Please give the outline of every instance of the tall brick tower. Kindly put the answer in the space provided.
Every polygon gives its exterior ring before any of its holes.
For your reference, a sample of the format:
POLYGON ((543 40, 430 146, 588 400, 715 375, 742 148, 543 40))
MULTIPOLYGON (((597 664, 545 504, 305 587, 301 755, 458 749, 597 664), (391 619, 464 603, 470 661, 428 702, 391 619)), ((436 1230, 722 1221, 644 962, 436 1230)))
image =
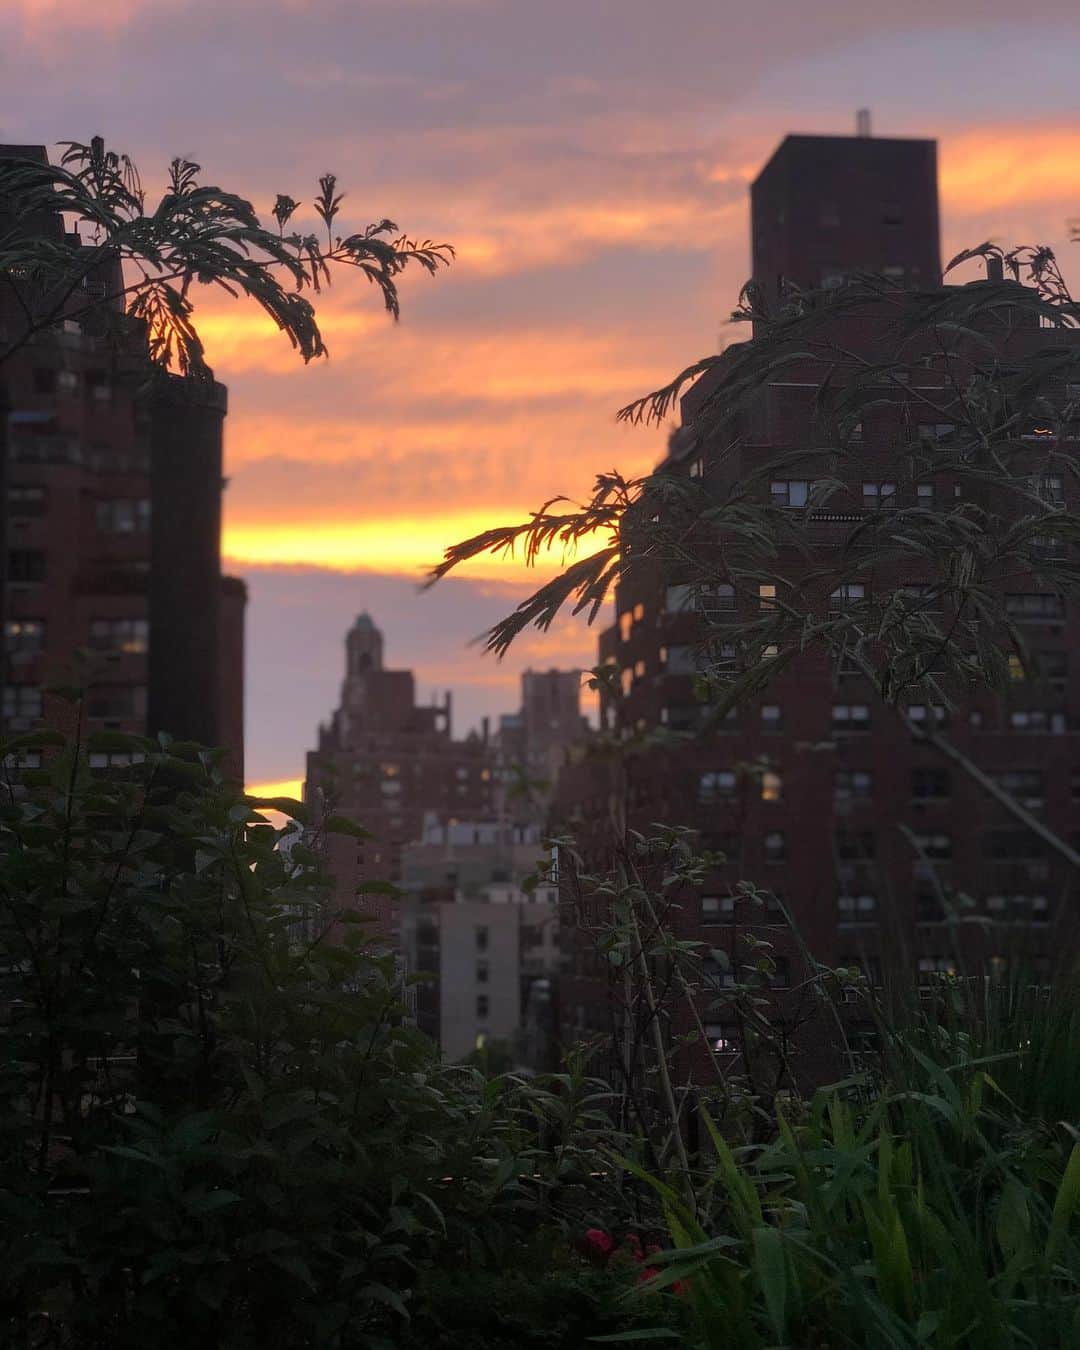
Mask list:
MULTIPOLYGON (((140 333, 106 337, 93 312, 79 324, 66 319, 17 346, 22 316, 15 294, 0 290, 0 350, 15 347, 0 367, 6 451, 2 458, 5 532, 3 701, 0 730, 7 735, 66 718, 63 705, 44 694, 48 684, 76 682, 86 688, 85 728, 170 734, 228 748, 230 774, 243 777, 243 630, 246 589, 242 581, 221 575, 220 536, 225 389, 163 376, 150 383, 140 333)), ((18 223, 76 251, 85 246, 57 214, 18 223)), ((0 146, 0 158, 47 162, 44 146, 0 146)), ((113 260, 93 283, 104 297, 120 292, 119 267, 113 260)), ((101 751, 94 759, 106 768, 111 756, 101 751)))
MULTIPOLYGON (((888 968, 914 981, 959 967, 978 973, 1000 968, 1021 938, 1037 972, 1072 939, 1067 867, 1056 853, 884 705, 857 665, 837 666, 820 647, 810 647, 721 723, 676 746, 630 755, 616 771, 609 761, 583 759, 563 774, 559 794, 563 819, 580 837, 588 863, 602 869, 611 851, 610 802, 619 791, 629 827, 645 830, 655 821, 696 827, 703 845, 724 855, 700 893, 685 898, 678 920, 684 935, 736 957, 742 933, 774 943, 778 1015, 808 974, 777 907, 747 903, 734 884, 745 878, 784 903, 819 962, 860 966, 875 983, 888 968), (945 899, 968 896, 974 921, 958 926, 945 899)), ((747 490, 776 510, 778 540, 784 512, 803 512, 810 556, 778 546, 775 573, 793 587, 815 567, 834 567, 871 514, 903 506, 951 509, 969 489, 948 469, 949 455, 912 450, 949 445, 956 429, 939 410, 943 379, 929 360, 922 373, 882 388, 851 435, 857 450, 838 461, 815 455, 816 409, 827 362, 808 358, 790 363, 763 386, 755 404, 715 432, 694 419, 710 386, 706 376, 683 397, 683 425, 673 434, 664 472, 698 480, 718 503, 747 490), (814 479, 830 472, 845 481, 822 511, 808 506, 814 479), (767 473, 765 465, 801 454, 801 467, 767 473)), ((941 284, 933 142, 794 136, 786 138, 752 186, 754 275, 768 295, 787 281, 820 288, 852 270, 876 271, 890 280, 889 318, 922 286, 941 284)), ((1011 578, 1004 601, 1033 655, 1003 698, 982 692, 947 707, 924 699, 905 706, 910 724, 946 728, 957 750, 1066 840, 1078 826, 1076 761, 1080 694, 1080 615, 1035 576, 1011 578)), ((673 567, 631 571, 616 591, 615 622, 600 638, 600 659, 617 669, 622 698, 601 704, 607 729, 626 736, 658 728, 689 732, 702 726, 704 709, 695 696, 702 632, 730 633, 729 661, 738 668, 741 633, 776 605, 777 586, 718 581, 705 598, 673 567)), ((582 941, 563 995, 571 1032, 607 1032, 609 1012, 594 956, 582 941)), ((870 357, 881 330, 879 320, 839 317, 823 328, 845 350, 870 357)), ((1002 365, 1048 341, 1031 320, 996 332, 1002 365)), ((869 598, 871 580, 804 599, 826 617, 869 598)), ((890 583, 944 611, 925 575, 914 568, 890 583)), ((1047 433, 1035 426, 1018 437, 1017 455, 1038 464, 1047 433)), ((740 1040, 719 1011, 708 1035, 727 1049, 740 1040)), ((1043 475, 1059 504, 1073 503, 1073 479, 1043 475)), ((720 964, 714 973, 718 988, 733 977, 720 964)))

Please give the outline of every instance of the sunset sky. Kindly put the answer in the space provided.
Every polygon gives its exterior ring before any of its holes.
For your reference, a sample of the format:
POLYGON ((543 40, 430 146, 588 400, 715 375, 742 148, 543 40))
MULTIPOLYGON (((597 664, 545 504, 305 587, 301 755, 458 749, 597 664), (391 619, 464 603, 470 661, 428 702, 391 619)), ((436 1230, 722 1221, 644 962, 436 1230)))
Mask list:
POLYGON ((871 107, 875 133, 939 138, 945 256, 983 240, 1050 243, 1061 251, 1067 277, 1080 281, 1080 247, 1065 244, 1066 219, 1080 216, 1080 9, 1074 0, 1038 0, 1021 10, 1003 0, 910 0, 896 7, 845 0, 755 0, 257 0, 0 0, 0 141, 46 143, 101 135, 136 159, 152 191, 173 154, 197 159, 205 177, 268 207, 278 190, 310 202, 320 173, 335 171, 346 194, 342 223, 356 227, 388 214, 411 233, 453 243, 459 255, 450 271, 405 280, 402 322, 392 325, 371 288, 342 277, 320 307, 331 360, 308 368, 258 315, 208 295, 200 324, 217 376, 228 384, 226 551, 230 569, 249 580, 248 763, 252 783, 294 781, 341 679, 341 635, 359 610, 368 609, 386 633, 389 663, 416 668, 422 691, 455 690, 457 731, 514 706, 523 667, 593 663, 594 637, 569 623, 497 665, 465 644, 517 601, 529 577, 504 564, 419 594, 416 579, 452 540, 518 517, 554 493, 584 494, 598 470, 640 471, 657 459, 666 433, 615 425, 615 409, 716 347, 748 265, 748 182, 786 131, 849 133, 857 107, 871 107))

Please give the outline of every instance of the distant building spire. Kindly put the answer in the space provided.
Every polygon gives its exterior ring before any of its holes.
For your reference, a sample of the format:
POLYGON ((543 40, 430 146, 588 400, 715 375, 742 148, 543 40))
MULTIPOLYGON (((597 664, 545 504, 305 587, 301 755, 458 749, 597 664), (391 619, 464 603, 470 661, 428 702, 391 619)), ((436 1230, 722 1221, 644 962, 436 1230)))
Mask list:
POLYGON ((856 110, 856 135, 860 137, 870 137, 872 133, 871 130, 871 114, 870 110, 866 108, 856 110))

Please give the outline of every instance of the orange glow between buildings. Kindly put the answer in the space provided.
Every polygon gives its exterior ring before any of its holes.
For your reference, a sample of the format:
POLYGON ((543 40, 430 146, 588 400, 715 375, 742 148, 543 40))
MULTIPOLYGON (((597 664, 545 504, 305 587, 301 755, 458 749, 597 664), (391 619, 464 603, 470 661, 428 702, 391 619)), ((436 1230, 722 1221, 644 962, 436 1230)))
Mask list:
MULTIPOLYGON (((297 525, 228 525, 224 531, 223 554, 230 565, 314 566, 339 571, 372 571, 420 576, 441 560, 445 548, 507 521, 491 515, 459 515, 448 513, 425 517, 388 517, 329 523, 315 519, 297 525)), ((514 555, 484 555, 458 570, 456 575, 540 581, 553 572, 567 559, 581 555, 558 548, 540 558, 537 566, 525 572, 520 547, 514 555)))

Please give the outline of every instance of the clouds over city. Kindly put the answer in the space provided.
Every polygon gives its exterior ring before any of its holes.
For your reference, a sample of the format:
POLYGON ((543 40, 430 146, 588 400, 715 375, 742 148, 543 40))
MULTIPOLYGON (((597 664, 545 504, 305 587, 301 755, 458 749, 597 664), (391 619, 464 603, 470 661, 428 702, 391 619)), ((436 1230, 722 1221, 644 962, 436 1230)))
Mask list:
MULTIPOLYGON (((724 320, 748 268, 747 184, 785 131, 848 132, 855 107, 871 104, 879 133, 940 138, 945 256, 986 237, 1064 245, 1066 217, 1080 215, 1080 150, 1073 71, 1080 32, 1074 0, 1041 0, 1039 33, 1018 25, 1006 0, 910 1, 900 10, 836 0, 810 6, 785 0, 747 6, 716 0, 394 0, 12 0, 0 9, 0 139, 45 143, 100 133, 135 156, 152 188, 173 153, 198 159, 208 179, 245 193, 264 210, 279 190, 310 201, 319 175, 333 168, 346 192, 347 224, 390 216, 410 233, 455 244, 458 260, 438 277, 406 276, 400 325, 382 314, 375 291, 355 278, 340 280, 321 303, 331 360, 305 369, 270 323, 218 296, 207 297, 202 328, 211 360, 230 387, 226 545, 233 567, 251 574, 251 759, 259 777, 294 777, 300 751, 333 697, 339 635, 357 608, 378 609, 402 663, 473 688, 468 707, 511 706, 517 669, 544 653, 530 650, 489 678, 464 642, 498 615, 492 581, 523 586, 506 568, 480 574, 437 601, 416 598, 415 577, 455 536, 523 514, 553 493, 584 494, 598 470, 646 468, 663 448, 663 431, 630 431, 614 423, 614 410, 723 341, 724 320), (298 653, 281 654, 286 617, 319 630, 298 653), (420 644, 406 626, 438 612, 420 644), (287 708, 265 733, 266 709, 287 708)), ((548 645, 549 661, 587 661, 591 645, 576 627, 548 645)))

